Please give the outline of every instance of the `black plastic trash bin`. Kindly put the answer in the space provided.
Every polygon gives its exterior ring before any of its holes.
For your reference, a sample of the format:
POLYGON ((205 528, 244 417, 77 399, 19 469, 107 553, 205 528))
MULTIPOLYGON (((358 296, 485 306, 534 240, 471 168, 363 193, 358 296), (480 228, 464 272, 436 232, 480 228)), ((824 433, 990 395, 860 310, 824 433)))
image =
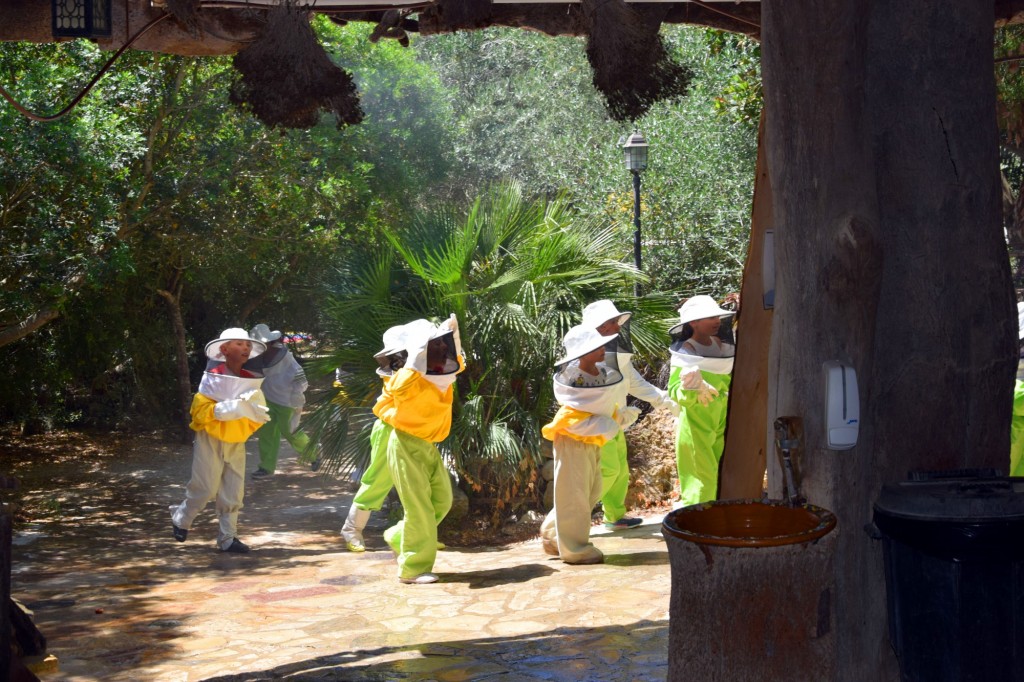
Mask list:
POLYGON ((874 506, 874 524, 883 543, 890 641, 898 658, 903 682, 1024 681, 1024 478, 981 476, 946 477, 933 474, 913 477, 919 479, 884 486, 874 506))

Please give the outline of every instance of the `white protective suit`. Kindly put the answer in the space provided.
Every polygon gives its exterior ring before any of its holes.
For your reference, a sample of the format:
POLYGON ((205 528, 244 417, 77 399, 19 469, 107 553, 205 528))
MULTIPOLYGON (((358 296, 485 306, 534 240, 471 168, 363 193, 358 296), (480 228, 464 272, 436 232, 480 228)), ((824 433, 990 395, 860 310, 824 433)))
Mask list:
POLYGON ((191 428, 196 431, 193 454, 192 473, 183 502, 170 508, 174 525, 185 530, 190 529, 195 518, 211 499, 216 498, 216 510, 219 522, 217 541, 219 548, 225 551, 237 536, 237 520, 244 494, 245 442, 269 417, 264 396, 261 390, 262 377, 241 377, 219 373, 215 370, 205 372, 191 408, 191 428))
MULTIPOLYGON (((560 406, 553 420, 542 428, 543 437, 553 441, 555 465, 554 492, 554 506, 543 522, 540 530, 545 551, 571 564, 597 563, 603 560, 603 553, 589 541, 591 511, 602 495, 601 447, 614 438, 622 429, 631 425, 639 415, 639 409, 620 405, 622 386, 625 382, 623 375, 614 367, 614 353, 607 363, 598 363, 603 385, 567 385, 566 379, 575 373, 563 370, 556 373, 553 382, 554 395, 560 406)), ((575 358, 599 347, 591 344, 576 347, 575 358)), ((595 331, 589 330, 595 337, 594 342, 604 343, 616 337, 602 337, 595 331)), ((570 339, 581 327, 574 327, 566 336, 567 348, 570 339)))

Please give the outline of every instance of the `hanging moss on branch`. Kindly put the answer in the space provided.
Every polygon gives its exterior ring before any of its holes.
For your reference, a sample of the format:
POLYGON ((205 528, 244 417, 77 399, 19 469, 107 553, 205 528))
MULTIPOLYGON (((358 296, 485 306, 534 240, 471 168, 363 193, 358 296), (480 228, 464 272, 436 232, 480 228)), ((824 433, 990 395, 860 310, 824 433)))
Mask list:
POLYGON ((617 121, 635 120, 645 114, 654 103, 683 96, 692 77, 690 70, 672 60, 659 33, 660 20, 650 21, 641 13, 631 8, 622 0, 582 0, 584 20, 588 36, 586 51, 593 70, 593 85, 604 95, 609 113, 617 121))
POLYGON ((191 33, 195 36, 200 35, 200 30, 198 14, 200 7, 200 0, 165 0, 165 7, 167 11, 191 33))
POLYGON ((235 56, 233 63, 240 76, 231 89, 230 98, 233 103, 251 112, 269 127, 310 128, 318 123, 322 112, 334 113, 338 127, 357 124, 363 119, 355 84, 350 74, 333 63, 318 41, 309 21, 310 14, 287 1, 269 11, 265 29, 255 41, 235 56))

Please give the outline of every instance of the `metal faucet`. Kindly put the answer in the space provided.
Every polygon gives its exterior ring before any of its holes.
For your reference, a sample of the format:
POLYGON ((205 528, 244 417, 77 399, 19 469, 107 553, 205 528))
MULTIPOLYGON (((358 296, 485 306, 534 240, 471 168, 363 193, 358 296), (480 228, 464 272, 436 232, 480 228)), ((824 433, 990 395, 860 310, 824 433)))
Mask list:
POLYGON ((796 482, 796 477, 792 460, 792 452, 800 447, 799 434, 802 421, 797 417, 778 417, 774 423, 776 448, 781 456, 781 461, 784 477, 785 488, 784 495, 787 504, 792 507, 803 504, 806 500, 800 492, 796 482))

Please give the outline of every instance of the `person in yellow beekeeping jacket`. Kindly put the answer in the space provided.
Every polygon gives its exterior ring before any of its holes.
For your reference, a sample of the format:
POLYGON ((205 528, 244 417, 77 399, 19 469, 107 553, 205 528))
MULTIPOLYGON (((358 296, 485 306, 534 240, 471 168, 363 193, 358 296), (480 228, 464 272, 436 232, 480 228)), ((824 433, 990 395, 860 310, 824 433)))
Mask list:
POLYGON ((192 402, 190 427, 196 432, 193 451, 192 473, 183 503, 170 506, 173 537, 179 542, 184 542, 195 518, 212 499, 216 498, 216 510, 219 522, 217 545, 221 551, 233 553, 248 553, 250 548, 237 538, 237 520, 244 496, 245 441, 270 418, 265 399, 261 390, 262 377, 243 369, 244 362, 266 350, 262 342, 252 340, 243 328, 230 328, 205 346, 207 359, 219 362, 205 371, 198 390, 192 402))
POLYGON ((455 314, 436 327, 427 320, 416 320, 405 325, 403 344, 407 355, 404 366, 397 370, 389 383, 387 393, 379 398, 373 409, 375 415, 393 430, 388 435, 385 448, 389 471, 404 511, 404 518, 384 532, 384 539, 396 553, 400 582, 410 584, 436 583, 438 576, 432 572, 437 552, 437 526, 447 514, 452 504, 452 489, 448 471, 435 445, 447 437, 451 427, 455 377, 466 368, 455 314))

